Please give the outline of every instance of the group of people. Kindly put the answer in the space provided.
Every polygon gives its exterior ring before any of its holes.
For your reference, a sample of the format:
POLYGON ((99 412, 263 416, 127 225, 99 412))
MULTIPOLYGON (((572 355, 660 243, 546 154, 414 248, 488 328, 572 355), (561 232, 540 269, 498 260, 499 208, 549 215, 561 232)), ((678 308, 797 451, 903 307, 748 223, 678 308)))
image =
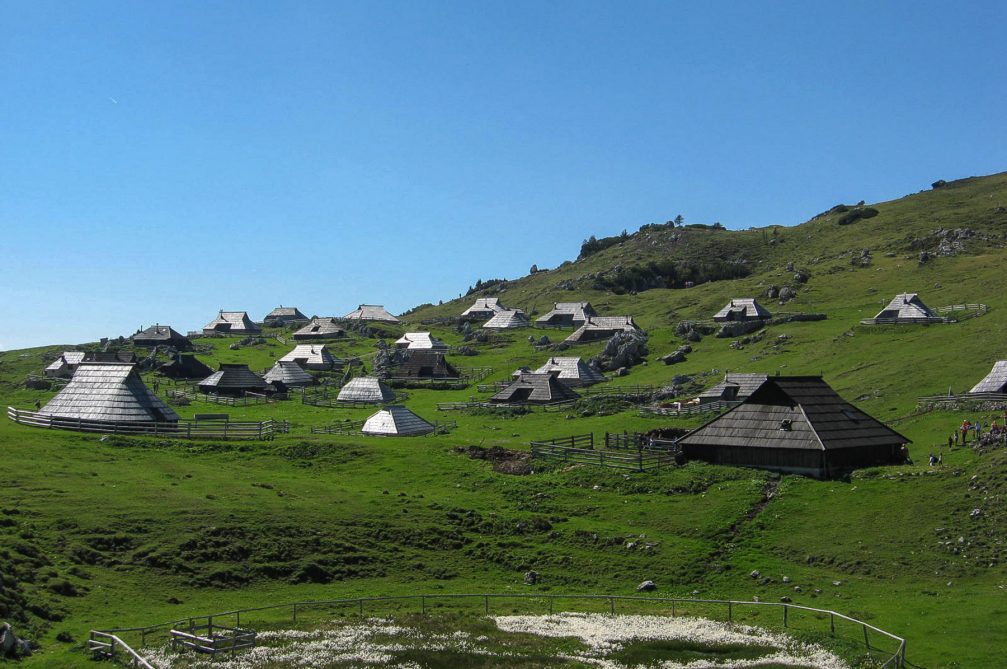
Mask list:
MULTIPOLYGON (((1007 441, 1007 410, 1000 416, 994 416, 986 423, 981 419, 973 423, 967 418, 948 436, 947 443, 949 450, 953 450, 957 446, 964 446, 970 443, 974 445, 987 445, 991 437, 993 441, 1007 441), (984 434, 988 439, 983 439, 984 434)), ((929 460, 930 466, 936 466, 943 463, 943 451, 936 455, 930 453, 929 460)))

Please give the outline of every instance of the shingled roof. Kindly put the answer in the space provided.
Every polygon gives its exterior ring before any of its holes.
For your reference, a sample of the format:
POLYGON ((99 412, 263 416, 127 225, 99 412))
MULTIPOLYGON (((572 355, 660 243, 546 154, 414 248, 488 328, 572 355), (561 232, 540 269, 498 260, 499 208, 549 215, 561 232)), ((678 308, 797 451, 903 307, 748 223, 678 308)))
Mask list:
POLYGON ((535 404, 545 404, 575 399, 579 397, 572 389, 558 380, 559 372, 554 372, 544 373, 522 373, 507 387, 491 397, 489 401, 494 403, 535 404))
POLYGON ((162 345, 169 345, 179 349, 186 350, 190 349, 192 345, 189 339, 169 326, 165 325, 156 324, 145 329, 140 330, 132 336, 133 344, 139 346, 152 347, 162 345))
POLYGON ((482 298, 477 298, 473 305, 472 305, 461 314, 462 317, 481 318, 492 318, 492 316, 507 309, 499 303, 499 298, 493 297, 484 297, 482 298))
POLYGON ((81 362, 68 384, 40 410, 40 414, 64 418, 113 422, 176 422, 180 419, 173 410, 146 387, 133 364, 117 363, 81 362))
POLYGON ((409 350, 407 361, 395 368, 394 373, 395 378, 422 379, 456 379, 460 377, 460 372, 447 362, 444 353, 437 350, 409 350))
POLYGON ((583 325, 567 337, 564 341, 569 344, 585 343, 609 338, 620 332, 636 332, 640 331, 631 316, 589 316, 583 325))
POLYGON ((225 334, 247 334, 258 333, 262 330, 248 317, 247 312, 241 311, 226 311, 220 310, 218 317, 206 325, 203 329, 204 334, 212 334, 216 333, 225 334))
POLYGON ((263 392, 267 385, 263 378, 251 371, 246 364, 232 364, 222 363, 218 371, 201 381, 198 385, 200 390, 205 393, 216 393, 242 395, 245 391, 258 392, 263 392))
POLYGON ((173 379, 202 379, 212 374, 213 370, 197 358, 191 353, 179 354, 171 361, 160 366, 157 370, 163 375, 173 379))
POLYGON ((606 380, 604 375, 587 364, 579 357, 552 357, 543 365, 535 370, 535 374, 546 374, 552 372, 558 372, 558 380, 567 385, 573 387, 592 385, 606 380))
POLYGON ((868 446, 901 446, 910 440, 845 401, 820 377, 770 377, 744 402, 681 438, 678 443, 683 446, 736 446, 748 448, 761 448, 830 451, 868 446))
POLYGON ((361 430, 364 434, 386 436, 411 436, 427 434, 434 431, 435 427, 405 407, 396 405, 387 407, 370 416, 365 422, 361 430))
POLYGON ((322 371, 330 370, 342 364, 327 348, 324 344, 297 344, 294 349, 279 359, 280 361, 297 363, 306 369, 322 371))
POLYGON ((895 296, 887 306, 875 316, 875 321, 924 322, 930 322, 943 320, 939 315, 928 307, 916 293, 903 293, 895 296))
POLYGON ((297 307, 285 307, 281 305, 270 312, 264 319, 264 323, 271 325, 275 325, 303 321, 309 320, 297 307))
POLYGON ((399 319, 386 310, 382 305, 370 305, 360 304, 357 309, 344 316, 345 320, 379 321, 383 322, 396 323, 400 322, 399 319))
POLYGON ((279 360, 264 376, 265 382, 274 385, 279 389, 295 387, 301 387, 313 385, 315 382, 314 378, 300 367, 297 362, 279 360))
POLYGON ((333 339, 345 336, 345 330, 332 318, 323 318, 315 317, 306 325, 293 333, 293 338, 299 341, 333 339))
POLYGON ((771 318, 771 313, 761 305, 753 298, 734 298, 718 312, 713 316, 714 322, 757 320, 763 320, 771 318))
POLYGON ((747 398, 760 387, 769 377, 763 373, 727 373, 722 381, 699 395, 700 402, 702 403, 720 400, 729 401, 742 401, 747 398))
POLYGON ((395 346, 412 350, 447 350, 448 346, 445 342, 432 336, 431 332, 408 332, 395 342, 395 346))
POLYGON ((499 311, 481 327, 491 329, 508 329, 528 327, 532 325, 523 311, 517 309, 499 311))
POLYGON ((346 383, 341 389, 337 397, 338 401, 369 403, 377 404, 394 401, 395 397, 394 391, 375 377, 357 377, 346 383))
POLYGON ((997 361, 988 375, 985 377, 970 390, 969 393, 1004 393, 1007 389, 1007 361, 997 361))
POLYGON ((593 316, 597 316, 597 313, 589 302, 556 302, 552 310, 537 319, 535 324, 544 325, 573 325, 578 328, 585 323, 588 317, 593 316))
POLYGON ((47 377, 55 378, 62 377, 71 377, 79 364, 84 361, 85 356, 85 352, 81 351, 65 351, 45 368, 44 372, 47 377))

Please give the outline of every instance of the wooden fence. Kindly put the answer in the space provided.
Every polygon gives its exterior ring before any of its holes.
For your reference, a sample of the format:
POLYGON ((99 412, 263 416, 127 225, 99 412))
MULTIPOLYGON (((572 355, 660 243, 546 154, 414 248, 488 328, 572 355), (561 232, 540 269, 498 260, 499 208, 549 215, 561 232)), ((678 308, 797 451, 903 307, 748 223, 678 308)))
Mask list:
POLYGON ((926 396, 918 398, 918 405, 940 405, 944 404, 949 405, 973 404, 990 402, 1007 404, 1007 394, 1001 393, 981 392, 983 393, 965 393, 954 395, 944 395, 926 396))
POLYGON ((124 422, 91 420, 61 417, 7 407, 7 418, 18 424, 42 428, 94 433, 160 436, 191 439, 221 439, 272 440, 275 434, 289 432, 289 422, 271 420, 254 422, 250 421, 241 422, 225 420, 181 420, 177 422, 124 422))
POLYGON ((188 401, 200 401, 229 406, 244 406, 264 404, 272 404, 288 398, 287 394, 281 393, 270 395, 259 394, 246 391, 243 396, 239 397, 203 393, 189 390, 177 390, 169 388, 164 393, 170 399, 184 399, 188 401))
POLYGON ((182 649, 188 649, 213 656, 223 653, 252 648, 256 645, 257 632, 250 630, 214 625, 211 621, 204 625, 195 625, 185 630, 170 629, 171 646, 173 650, 182 649))
POLYGON ((988 305, 981 303, 964 303, 937 307, 936 312, 945 315, 940 317, 904 318, 864 319, 859 322, 863 325, 921 324, 955 323, 977 317, 986 314, 989 309, 988 305))
POLYGON ((539 444, 565 447, 569 448, 594 449, 595 442, 593 433, 584 433, 586 434, 575 435, 550 439, 534 440, 533 444, 539 444))
MULTIPOLYGON (((345 421, 328 425, 314 426, 310 426, 310 433, 315 434, 346 435, 360 436, 365 421, 360 420, 356 421, 345 421)), ((433 423, 434 429, 433 434, 445 434, 458 427, 456 421, 437 421, 433 423)))
POLYGON ((656 450, 676 454, 680 452, 676 440, 654 438, 638 432, 632 433, 625 432, 621 433, 613 433, 605 432, 604 444, 606 449, 621 450, 656 450))
POLYGON ((465 402, 450 402, 437 404, 437 411, 445 411, 475 409, 481 409, 504 412, 517 408, 530 411, 535 410, 546 412, 558 412, 569 408, 578 400, 567 400, 545 404, 533 403, 499 403, 480 401, 475 399, 465 402))
POLYGON ((106 659, 115 662, 121 660, 134 669, 156 669, 150 663, 119 637, 114 634, 92 630, 87 641, 87 649, 95 659, 106 659))
MULTIPOLYGON (((128 648, 119 636, 128 634, 139 637, 141 646, 146 645, 148 637, 170 636, 170 630, 188 623, 190 629, 200 620, 211 626, 215 619, 233 619, 236 628, 240 628, 243 614, 247 622, 251 614, 266 616, 274 612, 286 612, 287 619, 296 625, 299 613, 322 610, 332 611, 338 609, 361 616, 386 614, 393 608, 400 610, 404 606, 424 615, 432 608, 445 607, 450 604, 472 602, 484 615, 491 615, 491 602, 509 602, 508 613, 514 613, 513 602, 532 603, 524 609, 541 615, 546 608, 550 616, 559 611, 597 610, 600 606, 615 616, 618 608, 638 612, 641 607, 659 605, 673 618, 679 615, 695 615, 700 612, 707 616, 711 607, 729 622, 734 622, 738 612, 750 609, 781 612, 781 627, 823 633, 827 619, 828 633, 835 637, 847 631, 846 622, 856 630, 854 638, 862 638, 865 649, 872 655, 876 653, 884 660, 879 669, 903 669, 906 665, 906 639, 859 619, 832 610, 815 608, 792 603, 594 594, 544 594, 530 593, 482 594, 460 594, 440 593, 395 596, 350 598, 321 601, 303 601, 227 611, 183 620, 144 627, 122 628, 91 632, 92 638, 105 639, 114 637, 120 646, 128 648), (879 635, 896 647, 884 649, 876 646, 879 635)), ((759 617, 759 625, 773 624, 767 619, 759 617)), ((142 669, 154 669, 140 658, 142 669)))
POLYGON ((671 449, 641 448, 637 446, 638 440, 635 435, 612 435, 606 434, 606 447, 611 443, 618 443, 623 451, 594 450, 595 443, 593 434, 588 434, 531 442, 532 458, 559 460, 570 463, 583 464, 640 472, 675 465, 675 451, 671 449), (629 451, 628 443, 631 439, 633 443, 632 449, 637 452, 629 451))
POLYGON ((716 400, 716 401, 698 404, 685 404, 678 402, 674 403, 674 406, 667 407, 657 406, 646 406, 640 408, 640 415, 645 417, 664 416, 686 416, 714 412, 723 412, 741 404, 739 401, 732 401, 716 400))
POLYGON ((373 406, 385 404, 400 403, 406 400, 408 395, 402 392, 396 392, 392 400, 367 401, 361 400, 339 400, 337 390, 331 393, 326 391, 312 393, 304 392, 301 396, 301 401, 304 405, 326 408, 356 408, 373 406))

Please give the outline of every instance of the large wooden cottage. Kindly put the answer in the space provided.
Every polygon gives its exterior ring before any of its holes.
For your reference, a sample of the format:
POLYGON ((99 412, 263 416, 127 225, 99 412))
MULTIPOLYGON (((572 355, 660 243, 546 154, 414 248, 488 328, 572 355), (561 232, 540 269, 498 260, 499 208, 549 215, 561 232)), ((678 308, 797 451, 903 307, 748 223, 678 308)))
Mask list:
POLYGON ((718 323, 744 321, 765 320, 771 318, 771 313, 753 298, 734 298, 713 316, 713 321, 718 323))
POLYGON ((483 324, 482 328, 491 329, 513 329, 530 327, 531 323, 523 311, 518 309, 510 309, 497 312, 490 320, 483 324))
POLYGON ((443 352, 422 349, 409 351, 407 360, 395 368, 393 376, 398 379, 457 379, 461 377, 459 371, 447 361, 443 352))
POLYGON ((546 363, 533 372, 537 374, 547 374, 555 372, 559 381, 564 384, 571 387, 578 387, 587 386, 606 381, 606 377, 599 371, 591 367, 579 357, 554 357, 549 358, 546 363))
POLYGON ((579 328, 586 322, 588 317, 599 315, 589 302, 559 302, 554 304, 553 309, 544 315, 536 319, 536 325, 542 327, 570 327, 579 328))
POLYGON ((401 321, 389 312, 381 305, 372 305, 360 304, 357 309, 342 317, 346 320, 357 321, 369 321, 393 323, 398 323, 401 321))
POLYGON ((763 373, 727 373, 722 381, 699 395, 699 404, 706 404, 718 401, 729 402, 737 402, 745 400, 767 380, 768 376, 763 373))
POLYGON ((134 364, 82 361, 65 387, 40 409, 39 414, 59 419, 74 419, 112 423, 178 422, 179 417, 169 406, 148 389, 142 380, 134 364))
POLYGON ((264 381, 273 386, 278 392, 286 392, 289 388, 304 387, 315 384, 315 379, 300 367, 297 362, 279 360, 264 376, 264 381))
POLYGON ((242 335, 257 334, 261 332, 261 328, 249 318, 247 312, 241 311, 225 311, 221 310, 216 318, 205 326, 203 330, 204 335, 224 334, 225 335, 242 335))
POLYGON ((727 465, 745 466, 822 478, 833 478, 857 468, 900 463, 905 459, 904 447, 910 440, 842 399, 821 377, 808 376, 770 377, 742 403, 679 439, 678 444, 686 458, 727 465))
POLYGON ((429 332, 407 332, 395 342, 396 347, 411 350, 426 350, 447 351, 449 347, 446 343, 435 337, 429 332))
POLYGON ((551 404, 576 399, 580 396, 568 386, 560 381, 558 370, 545 373, 523 372, 512 383, 489 399, 491 403, 506 404, 551 404))
POLYGON ((985 377, 970 390, 968 394, 984 394, 988 393, 1001 394, 1007 393, 1007 361, 996 361, 990 373, 985 377))
POLYGON ((295 341, 321 341, 331 339, 336 339, 344 337, 346 333, 334 318, 323 318, 315 317, 305 326, 294 332, 293 337, 295 341))
POLYGON ((381 404, 395 401, 395 392, 377 377, 354 377, 341 388, 337 397, 337 401, 370 404, 381 404))
POLYGON ((917 293, 903 293, 895 296, 884 309, 883 309, 872 319, 875 324, 924 324, 944 322, 944 319, 926 305, 917 293))
POLYGON ((460 316, 464 319, 477 320, 486 320, 490 319, 498 313, 507 309, 499 302, 499 298, 493 297, 476 298, 476 302, 463 312, 460 316))
POLYGON ((158 372, 167 377, 173 379, 202 379, 212 374, 213 370, 201 361, 192 353, 178 353, 171 361, 164 364, 158 368, 158 372))
POLYGON ((297 307, 285 307, 281 305, 267 314, 263 321, 264 325, 271 327, 275 327, 298 323, 303 323, 308 321, 308 317, 303 314, 297 307))
POLYGON ((168 346, 180 350, 191 350, 192 345, 189 339, 169 326, 165 325, 155 324, 156 325, 137 331, 131 338, 134 345, 144 347, 168 346))
POLYGON ((317 371, 328 371, 342 365, 342 361, 335 357, 324 344, 297 344, 294 349, 278 360, 285 362, 295 362, 305 369, 317 371))
POLYGON ((366 420, 361 430, 363 434, 378 436, 417 436, 433 432, 436 427, 403 406, 394 405, 386 407, 372 415, 366 420))
POLYGON ((72 377, 80 363, 84 361, 85 356, 85 352, 81 351, 65 351, 44 369, 45 376, 51 378, 68 378, 72 377))
POLYGON ((583 325, 567 337, 564 341, 568 344, 577 344, 586 343, 608 339, 618 333, 627 332, 641 332, 631 316, 589 316, 583 325))
POLYGON ((207 394, 216 394, 242 397, 247 392, 264 393, 267 385, 264 379, 250 370, 246 364, 235 364, 221 363, 218 371, 199 382, 198 386, 200 391, 207 394))

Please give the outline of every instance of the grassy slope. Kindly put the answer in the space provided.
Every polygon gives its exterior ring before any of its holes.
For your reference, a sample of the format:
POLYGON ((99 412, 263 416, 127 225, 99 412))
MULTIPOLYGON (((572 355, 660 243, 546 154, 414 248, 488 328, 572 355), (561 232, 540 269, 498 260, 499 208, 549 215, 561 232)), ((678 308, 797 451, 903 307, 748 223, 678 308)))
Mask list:
MULTIPOLYGON (((920 466, 865 473, 849 484, 785 477, 772 503, 734 536, 729 530, 759 501, 768 476, 760 472, 693 465, 657 474, 635 475, 548 466, 528 477, 498 476, 484 463, 453 453, 453 446, 476 443, 524 448, 530 438, 696 423, 687 421, 643 419, 629 412, 607 417, 536 413, 517 418, 456 415, 460 427, 450 435, 398 441, 311 436, 306 426, 369 413, 288 404, 229 409, 234 418, 287 417, 295 425, 291 434, 266 444, 162 443, 42 431, 0 422, 0 439, 8 466, 0 497, 0 564, 8 617, 30 605, 46 651, 25 666, 87 665, 72 647, 54 640, 63 629, 81 638, 89 627, 155 622, 215 610, 302 598, 429 591, 530 591, 520 580, 528 567, 541 572, 543 591, 630 593, 646 577, 656 580, 664 593, 772 599, 780 596, 872 617, 876 624, 908 635, 911 661, 923 666, 994 667, 1005 643, 1002 497, 995 497, 1006 468, 1003 455, 946 454, 944 470, 926 474, 920 466), (645 551, 625 549, 625 539, 643 534, 655 546, 645 551), (752 568, 775 580, 763 586, 747 577, 752 568), (972 522, 967 513, 978 506, 986 515, 972 522)), ((1007 175, 996 175, 878 205, 879 216, 840 227, 830 215, 777 233, 782 242, 769 246, 763 231, 719 232, 697 230, 648 232, 581 262, 507 284, 504 303, 544 311, 553 300, 588 299, 603 313, 631 313, 650 333, 651 361, 615 383, 665 383, 675 374, 690 374, 712 384, 723 370, 824 374, 838 391, 915 440, 911 452, 920 463, 961 417, 943 413, 910 418, 916 395, 969 387, 1006 353, 1001 341, 1007 313, 1000 305, 1007 215, 997 209, 1007 194, 1007 175), (673 329, 679 319, 707 317, 731 297, 758 294, 769 284, 788 285, 787 261, 810 271, 812 278, 785 310, 829 313, 829 321, 772 326, 762 341, 734 351, 725 340, 706 337, 683 364, 667 367, 655 361, 681 344, 673 329), (667 255, 744 257, 754 272, 743 280, 621 296, 590 291, 590 274, 667 255), (854 325, 898 292, 917 289, 932 306, 975 300, 992 305, 988 316, 950 326, 872 330, 854 325), (967 254, 918 265, 907 241, 941 228, 972 227, 994 240, 973 244, 967 254), (853 269, 848 256, 868 246, 874 254, 871 267, 853 269), (555 288, 564 280, 577 284, 575 292, 555 288)), ((492 381, 545 358, 526 342, 531 331, 507 334, 456 364, 496 368, 492 381)), ((25 374, 38 371, 46 348, 0 354, 0 393, 6 403, 26 407, 50 395, 18 387, 25 374)), ((277 343, 233 351, 217 339, 207 361, 244 362, 263 370, 290 347, 277 343)), ((411 390, 407 405, 428 418, 437 417, 436 402, 467 399, 476 389, 458 391, 411 390)), ((411 313, 412 321, 459 313, 472 297, 411 313)), ((357 338, 335 346, 340 355, 371 353, 374 341, 357 338)), ((181 409, 183 416, 220 409, 199 403, 181 409)), ((448 343, 460 343, 457 332, 434 328, 448 343)), ((576 351, 589 357, 601 346, 576 351)))

